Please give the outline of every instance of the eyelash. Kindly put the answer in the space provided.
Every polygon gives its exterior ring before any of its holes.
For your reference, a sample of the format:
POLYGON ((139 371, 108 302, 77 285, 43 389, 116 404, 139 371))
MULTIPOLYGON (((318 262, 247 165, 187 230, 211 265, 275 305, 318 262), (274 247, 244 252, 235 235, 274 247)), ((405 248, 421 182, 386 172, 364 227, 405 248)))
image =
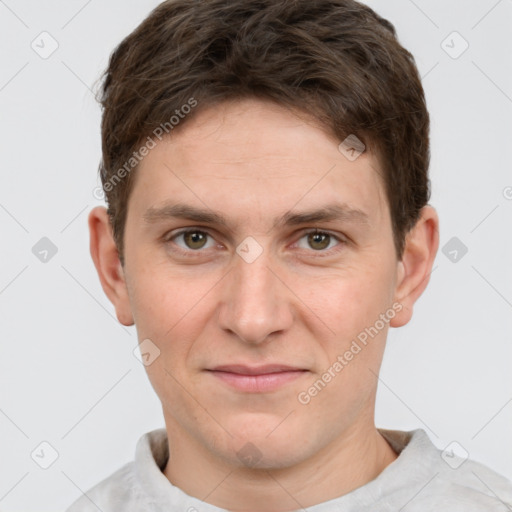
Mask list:
MULTIPOLYGON (((302 231, 300 237, 295 243, 311 234, 320 234, 327 235, 337 241, 338 243, 334 248, 315 251, 314 249, 306 250, 314 254, 314 257, 322 257, 329 256, 343 249, 343 248, 348 242, 348 240, 335 235, 327 231, 316 229, 302 231)), ((166 243, 173 242, 177 237, 191 233, 203 233, 209 237, 214 238, 209 232, 203 229, 195 228, 187 228, 179 231, 171 236, 166 235, 164 238, 166 243)), ((204 250, 200 249, 194 250, 192 249, 186 250, 174 244, 173 252, 174 251, 183 256, 191 257, 202 256, 207 249, 204 250)))

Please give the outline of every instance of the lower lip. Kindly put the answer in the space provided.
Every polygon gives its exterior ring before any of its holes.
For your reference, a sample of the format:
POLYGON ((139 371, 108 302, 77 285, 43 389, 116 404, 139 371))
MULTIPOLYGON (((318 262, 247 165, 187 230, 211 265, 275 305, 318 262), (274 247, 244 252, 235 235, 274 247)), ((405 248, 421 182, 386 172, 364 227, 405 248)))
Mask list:
POLYGON ((287 371, 274 373, 255 375, 244 375, 221 371, 210 371, 210 373, 232 387, 240 391, 255 393, 270 392, 278 389, 286 384, 295 380, 307 373, 307 371, 287 371))

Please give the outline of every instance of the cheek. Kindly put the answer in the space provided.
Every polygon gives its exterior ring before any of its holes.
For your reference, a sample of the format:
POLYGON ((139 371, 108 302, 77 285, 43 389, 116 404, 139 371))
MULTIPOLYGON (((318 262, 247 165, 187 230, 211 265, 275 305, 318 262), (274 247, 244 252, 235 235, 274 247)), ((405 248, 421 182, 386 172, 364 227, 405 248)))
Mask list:
POLYGON ((184 276, 170 274, 167 266, 151 263, 149 258, 140 264, 133 274, 134 278, 129 287, 130 302, 138 331, 140 336, 164 340, 169 338, 181 327, 181 323, 207 293, 208 289, 208 283, 200 279, 188 279, 184 276))
POLYGON ((162 394, 178 398, 180 388, 178 383, 187 381, 194 376, 188 374, 191 357, 197 349, 196 340, 200 339, 207 323, 214 313, 214 297, 212 288, 218 280, 213 278, 195 279, 174 273, 170 276, 168 270, 162 268, 155 272, 145 271, 140 273, 132 289, 131 301, 139 342, 148 338, 158 347, 159 355, 154 364, 146 367, 151 383, 162 399, 162 394))
POLYGON ((139 342, 149 338, 158 348, 158 357, 149 365, 145 367, 150 383, 162 402, 178 417, 194 416, 197 412, 184 389, 192 391, 194 387, 186 365, 195 340, 199 338, 204 326, 203 319, 209 315, 207 300, 201 300, 211 287, 192 280, 174 276, 166 276, 166 271, 162 268, 160 273, 145 271, 138 275, 137 281, 132 288, 131 300, 139 342))
POLYGON ((359 272, 353 275, 337 276, 330 279, 323 279, 320 287, 314 293, 310 292, 308 297, 309 303, 319 317, 333 332, 316 340, 322 347, 323 356, 318 358, 323 362, 317 368, 318 374, 312 377, 309 387, 302 390, 306 396, 311 398, 310 410, 331 411, 333 422, 347 421, 346 414, 355 414, 372 400, 375 384, 373 374, 378 374, 384 351, 389 322, 382 322, 381 315, 391 311, 390 284, 390 276, 372 272, 363 273, 359 272))
POLYGON ((349 270, 322 277, 313 281, 304 282, 300 288, 295 288, 298 296, 302 298, 304 303, 314 311, 317 315, 330 329, 336 333, 336 338, 340 340, 346 339, 346 335, 353 335, 355 330, 365 328, 368 324, 372 324, 391 306, 390 302, 392 298, 390 274, 383 274, 381 269, 369 269, 364 270, 360 269, 349 270))

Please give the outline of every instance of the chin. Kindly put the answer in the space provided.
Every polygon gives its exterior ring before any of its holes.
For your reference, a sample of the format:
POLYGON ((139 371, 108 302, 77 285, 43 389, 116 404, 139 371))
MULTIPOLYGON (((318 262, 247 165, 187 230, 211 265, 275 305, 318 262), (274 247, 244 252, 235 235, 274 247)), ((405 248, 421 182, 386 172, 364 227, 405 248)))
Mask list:
POLYGON ((303 427, 295 429, 292 421, 285 425, 288 419, 278 418, 272 415, 264 419, 249 417, 242 421, 234 422, 226 429, 232 434, 232 438, 228 436, 226 440, 228 444, 224 456, 230 459, 232 463, 251 469, 278 469, 292 466, 303 460, 306 455, 303 451, 308 449, 308 443, 303 441, 309 437, 303 427))

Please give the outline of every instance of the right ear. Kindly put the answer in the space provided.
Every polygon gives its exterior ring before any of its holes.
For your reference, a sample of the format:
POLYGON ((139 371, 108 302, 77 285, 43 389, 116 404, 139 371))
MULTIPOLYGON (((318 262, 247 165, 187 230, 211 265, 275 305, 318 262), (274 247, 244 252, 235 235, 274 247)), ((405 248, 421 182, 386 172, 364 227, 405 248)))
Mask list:
POLYGON ((90 252, 100 280, 103 290, 115 308, 117 317, 120 323, 126 326, 134 325, 134 320, 131 310, 127 288, 123 268, 119 258, 119 254, 113 236, 112 229, 106 208, 98 206, 93 209, 89 214, 88 221, 90 236, 90 252))

